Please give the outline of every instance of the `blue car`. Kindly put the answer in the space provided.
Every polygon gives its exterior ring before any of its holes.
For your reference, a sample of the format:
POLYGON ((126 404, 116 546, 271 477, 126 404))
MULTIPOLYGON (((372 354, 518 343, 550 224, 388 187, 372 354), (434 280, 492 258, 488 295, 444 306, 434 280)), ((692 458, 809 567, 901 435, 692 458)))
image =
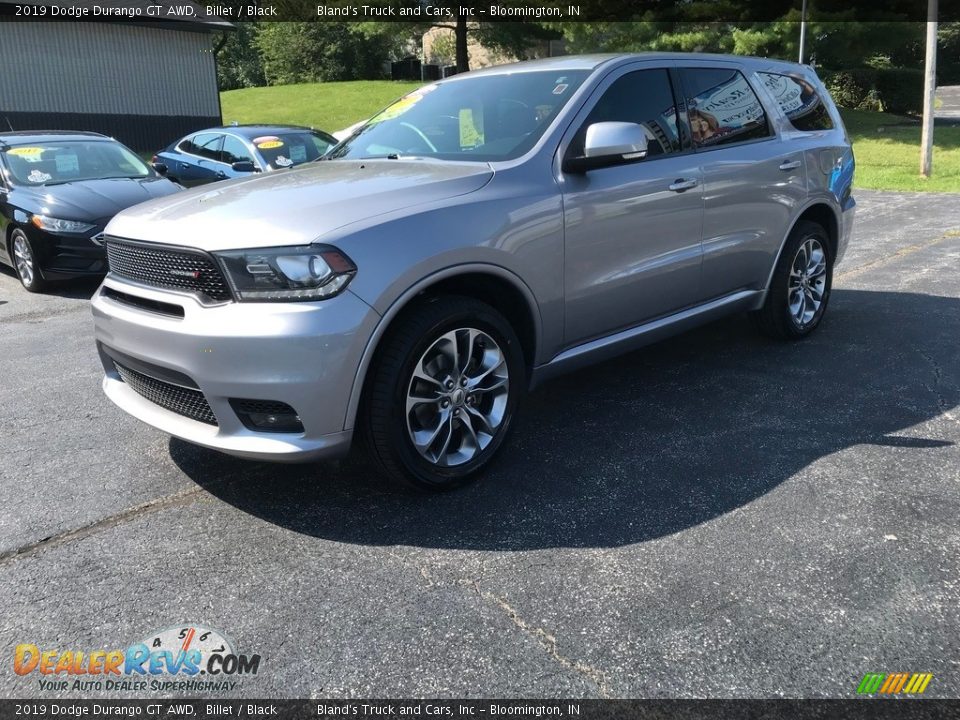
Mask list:
POLYGON ((258 125, 235 125, 201 130, 176 141, 153 157, 153 167, 157 172, 182 185, 190 187, 224 179, 243 177, 256 172, 264 172, 287 168, 317 159, 339 142, 329 133, 298 126, 258 125))

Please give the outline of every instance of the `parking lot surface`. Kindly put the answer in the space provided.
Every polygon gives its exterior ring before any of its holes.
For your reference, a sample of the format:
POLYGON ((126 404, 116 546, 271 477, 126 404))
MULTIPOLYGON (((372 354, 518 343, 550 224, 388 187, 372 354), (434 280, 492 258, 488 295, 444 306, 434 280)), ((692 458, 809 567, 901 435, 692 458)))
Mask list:
POLYGON ((441 497, 406 494, 382 486, 359 461, 293 467, 240 461, 169 438, 122 413, 102 396, 88 300, 96 284, 72 284, 47 297, 27 295, 10 272, 0 271, 0 611, 1 693, 8 697, 124 697, 123 693, 41 691, 36 674, 15 677, 9 660, 19 642, 63 650, 123 648, 157 630, 194 622, 224 631, 242 652, 262 654, 260 673, 217 695, 257 697, 711 697, 852 697, 864 672, 933 672, 926 696, 960 696, 960 207, 960 196, 860 192, 855 240, 837 273, 830 309, 820 330, 805 343, 781 344, 760 338, 743 316, 726 320, 544 385, 529 397, 512 440, 485 482, 441 497))

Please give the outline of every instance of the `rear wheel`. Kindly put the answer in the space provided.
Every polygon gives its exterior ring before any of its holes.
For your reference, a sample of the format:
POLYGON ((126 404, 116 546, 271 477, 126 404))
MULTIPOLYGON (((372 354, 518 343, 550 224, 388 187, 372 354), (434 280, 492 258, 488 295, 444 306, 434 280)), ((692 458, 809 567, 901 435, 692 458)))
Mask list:
POLYGON ((460 487, 475 478, 492 459, 508 434, 527 377, 518 338, 508 322, 490 306, 470 298, 447 296, 426 300, 407 313, 384 341, 373 368, 362 420, 365 441, 379 467, 393 480, 425 490, 446 490, 460 487))
POLYGON ((764 306, 754 314, 754 319, 762 332, 777 339, 800 339, 812 333, 819 325, 826 310, 832 286, 833 261, 826 231, 818 223, 802 222, 795 227, 785 245, 776 267, 764 306))
POLYGON ((14 262, 14 266, 18 276, 24 288, 31 292, 39 292, 45 289, 48 284, 40 275, 37 265, 37 257, 30 240, 22 230, 16 228, 11 235, 10 244, 11 256, 14 262))

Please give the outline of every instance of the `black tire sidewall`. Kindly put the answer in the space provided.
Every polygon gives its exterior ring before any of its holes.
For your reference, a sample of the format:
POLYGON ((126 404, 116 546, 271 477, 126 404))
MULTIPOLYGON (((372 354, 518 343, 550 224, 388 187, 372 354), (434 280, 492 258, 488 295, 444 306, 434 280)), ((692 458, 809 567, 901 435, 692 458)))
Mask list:
MULTIPOLYGON (((412 345, 405 349, 403 362, 395 378, 388 424, 388 441, 392 455, 409 476, 410 483, 422 489, 445 490, 457 488, 468 482, 494 458, 510 431, 525 386, 526 376, 523 354, 517 336, 505 319, 490 307, 477 301, 471 310, 464 308, 434 319, 412 345), (498 344, 506 359, 509 376, 508 400, 503 422, 489 445, 473 459, 461 465, 445 468, 434 465, 421 456, 413 445, 408 432, 405 414, 406 394, 415 365, 433 342, 444 333, 463 327, 470 327, 485 332, 498 344)), ((434 308, 432 314, 439 315, 434 308)))
POLYGON ((40 274, 38 258, 35 247, 27 234, 22 230, 18 228, 11 233, 8 249, 14 270, 23 287, 30 292, 36 292, 40 290, 44 287, 45 283, 40 274), (18 237, 22 237, 30 251, 33 261, 33 269, 34 273, 32 283, 26 283, 20 273, 14 254, 14 246, 15 242, 18 237))

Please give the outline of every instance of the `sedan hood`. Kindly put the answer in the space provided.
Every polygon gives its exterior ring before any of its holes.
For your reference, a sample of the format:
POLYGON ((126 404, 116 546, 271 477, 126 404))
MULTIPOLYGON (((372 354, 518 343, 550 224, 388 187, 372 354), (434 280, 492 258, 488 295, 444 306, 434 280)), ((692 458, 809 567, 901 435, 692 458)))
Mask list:
POLYGON ((119 214, 107 227, 108 234, 124 238, 216 250, 307 244, 338 228, 410 206, 442 200, 475 191, 487 183, 494 173, 486 164, 384 159, 380 160, 340 160, 316 162, 288 170, 268 173, 194 189, 166 199, 146 203, 119 214))
POLYGON ((125 178, 90 180, 47 186, 17 188, 17 203, 34 212, 54 217, 87 222, 95 222, 112 217, 118 212, 136 204, 177 193, 181 187, 163 177, 148 177, 140 179, 125 178))

